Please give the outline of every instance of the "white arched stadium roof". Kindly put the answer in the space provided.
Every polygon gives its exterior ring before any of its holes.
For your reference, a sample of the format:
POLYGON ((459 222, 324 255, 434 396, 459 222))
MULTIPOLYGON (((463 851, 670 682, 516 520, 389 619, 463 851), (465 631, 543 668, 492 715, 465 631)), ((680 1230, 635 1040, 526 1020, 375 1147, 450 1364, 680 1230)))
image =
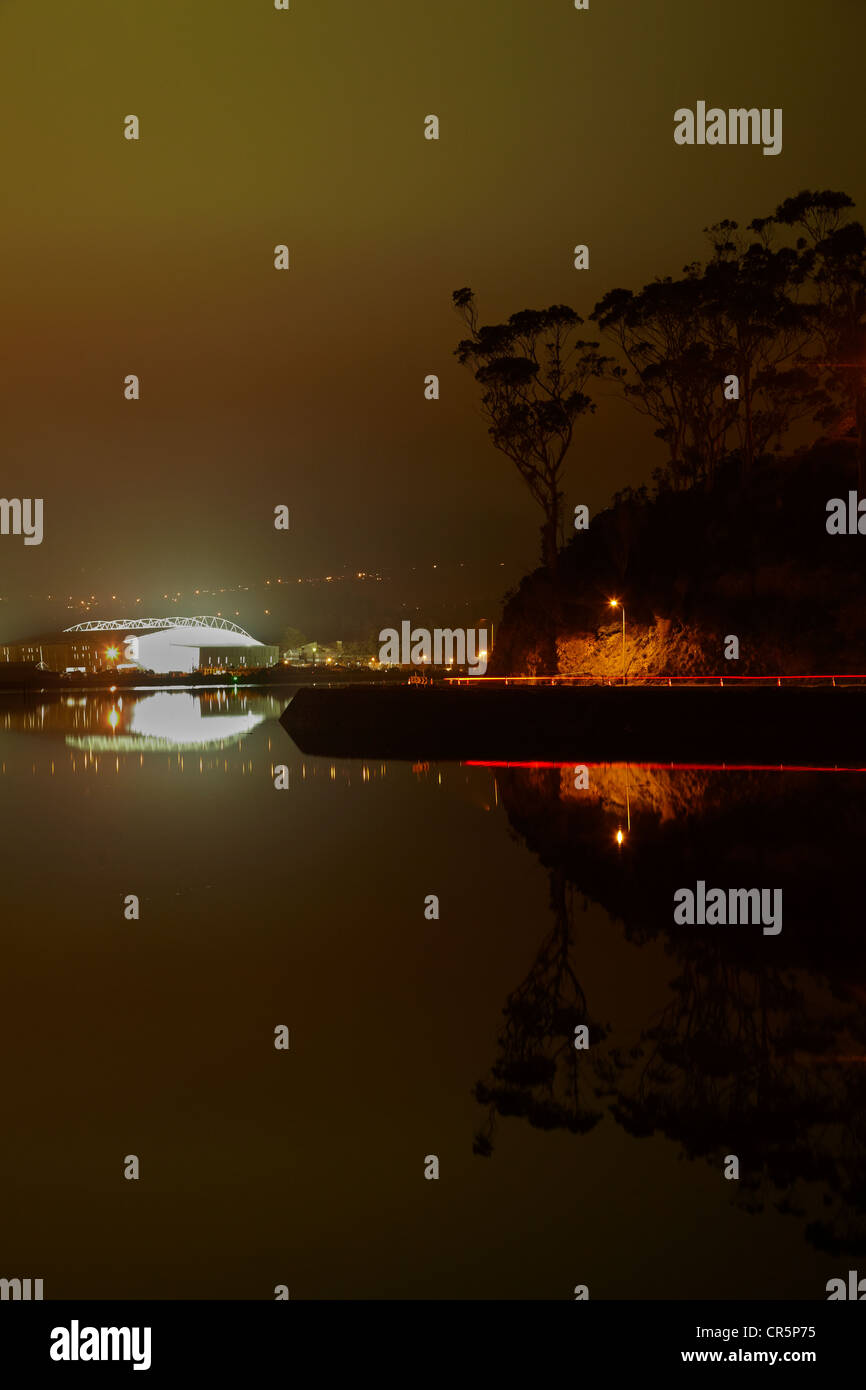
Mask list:
POLYGON ((66 629, 64 633, 116 633, 126 635, 138 634, 141 641, 151 645, 157 642, 167 643, 174 647, 220 648, 224 647, 251 648, 264 645, 238 625, 219 617, 202 616, 189 618, 182 617, 149 619, 141 618, 126 620, 89 620, 66 629))
POLYGON ((147 631, 159 629, 171 629, 192 628, 235 633, 253 642, 257 641, 250 634, 237 625, 223 618, 214 616, 196 616, 192 617, 138 618, 122 620, 89 620, 63 630, 69 632, 147 631))

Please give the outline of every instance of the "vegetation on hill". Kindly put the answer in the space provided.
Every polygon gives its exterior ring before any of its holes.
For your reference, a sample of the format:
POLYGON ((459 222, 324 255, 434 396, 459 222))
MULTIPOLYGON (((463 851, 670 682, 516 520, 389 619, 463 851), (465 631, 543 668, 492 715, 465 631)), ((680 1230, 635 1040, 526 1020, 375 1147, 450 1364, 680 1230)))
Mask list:
POLYGON ((628 676, 674 673, 799 674, 824 670, 861 672, 866 658, 862 545, 859 535, 827 534, 828 501, 866 492, 866 234, 846 193, 804 191, 743 229, 729 219, 707 229, 712 254, 639 290, 613 289, 602 298, 589 317, 614 350, 579 336, 584 322, 569 306, 519 311, 502 324, 482 325, 471 289, 455 291, 454 304, 470 333, 455 349, 460 361, 474 370, 493 445, 514 464, 541 512, 541 566, 510 595, 496 637, 491 672, 520 674, 583 673, 610 680, 622 676, 621 613, 607 606, 613 595, 626 606, 628 676), (593 385, 603 377, 613 382, 667 447, 667 458, 638 490, 626 489, 559 550, 564 521, 563 469, 579 437, 579 419, 594 410, 593 385), (741 653, 735 665, 724 659, 724 638, 737 635, 741 653), (794 449, 797 436, 812 442, 794 449))

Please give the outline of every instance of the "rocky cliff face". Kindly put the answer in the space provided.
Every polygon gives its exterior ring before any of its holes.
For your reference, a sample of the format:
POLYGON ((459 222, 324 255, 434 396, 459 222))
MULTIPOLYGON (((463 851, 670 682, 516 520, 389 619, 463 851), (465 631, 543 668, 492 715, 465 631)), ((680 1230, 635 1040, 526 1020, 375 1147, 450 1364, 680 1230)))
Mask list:
MULTIPOLYGON (((756 642, 754 630, 737 660, 724 658, 725 639, 730 633, 704 626, 663 619, 626 631, 625 672, 628 684, 635 684, 649 677, 668 676, 692 676, 718 674, 720 678, 759 674, 780 674, 797 675, 814 673, 808 651, 793 652, 773 633, 762 633, 756 642)), ((619 683, 623 674, 623 647, 621 626, 599 628, 596 633, 573 633, 557 635, 558 673, 570 676, 590 675, 594 679, 619 683)))
POLYGON ((622 496, 562 550, 557 576, 536 570, 507 601, 491 660, 491 674, 581 674, 599 681, 620 681, 623 663, 620 612, 609 607, 610 597, 618 597, 626 607, 626 675, 632 684, 647 676, 861 674, 866 671, 866 536, 827 534, 827 502, 853 489, 854 461, 850 446, 835 442, 791 459, 767 463, 748 491, 735 484, 697 492, 622 496), (739 640, 739 659, 725 658, 726 640, 733 635, 739 640))

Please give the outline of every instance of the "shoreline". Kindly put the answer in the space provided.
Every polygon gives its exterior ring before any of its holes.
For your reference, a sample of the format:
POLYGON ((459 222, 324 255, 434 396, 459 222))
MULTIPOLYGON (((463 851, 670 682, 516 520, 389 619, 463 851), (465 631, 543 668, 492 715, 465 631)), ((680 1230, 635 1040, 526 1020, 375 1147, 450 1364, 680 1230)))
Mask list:
POLYGON ((618 762, 780 764, 860 767, 866 765, 866 686, 656 687, 516 687, 476 689, 448 686, 355 686, 303 688, 294 695, 280 721, 301 751, 308 755, 477 761, 618 762))

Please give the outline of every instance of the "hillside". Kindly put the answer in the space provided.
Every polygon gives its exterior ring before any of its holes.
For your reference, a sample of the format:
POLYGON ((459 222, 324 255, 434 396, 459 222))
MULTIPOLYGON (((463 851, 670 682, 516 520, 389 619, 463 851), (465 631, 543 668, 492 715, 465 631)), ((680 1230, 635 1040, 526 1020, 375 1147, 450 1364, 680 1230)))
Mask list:
POLYGON ((756 468, 747 488, 732 475, 721 477, 713 488, 663 492, 652 498, 643 490, 619 494, 610 507, 592 517, 587 530, 576 533, 560 555, 555 579, 541 569, 527 576, 507 600, 491 658, 490 674, 587 674, 604 681, 622 678, 621 614, 608 606, 612 595, 621 599, 626 609, 626 670, 632 683, 647 675, 861 673, 866 670, 866 536, 827 534, 827 501, 856 487, 856 456, 848 441, 824 442, 789 458, 771 460, 756 468), (739 660, 724 659, 725 637, 739 637, 739 660))

